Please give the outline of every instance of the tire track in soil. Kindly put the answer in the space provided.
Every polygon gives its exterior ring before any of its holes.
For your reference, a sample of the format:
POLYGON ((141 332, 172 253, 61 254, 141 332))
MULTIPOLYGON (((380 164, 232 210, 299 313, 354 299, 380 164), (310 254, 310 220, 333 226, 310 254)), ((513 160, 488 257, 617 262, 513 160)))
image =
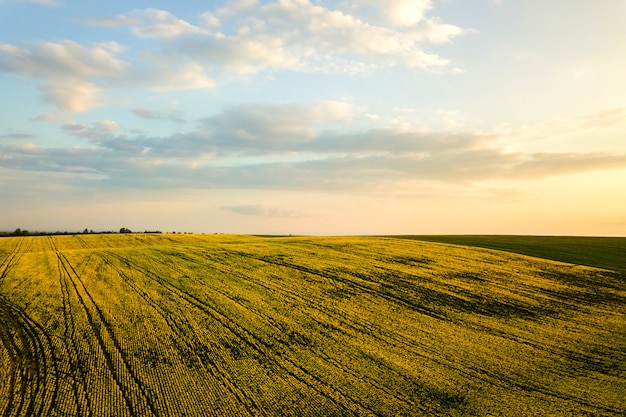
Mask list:
POLYGON ((350 403, 374 415, 380 415, 376 412, 366 407, 346 396, 336 388, 322 381, 303 367, 286 357, 281 358, 286 364, 278 361, 272 353, 274 347, 269 344, 236 322, 209 305, 194 295, 168 282, 156 274, 136 264, 127 261, 128 265, 140 272, 193 307, 199 310, 220 324, 245 345, 269 361, 274 365, 305 386, 315 391, 319 395, 332 403, 343 413, 347 415, 354 415, 354 411, 346 408, 345 404, 350 403))
POLYGON ((111 376, 120 392, 127 408, 131 416, 139 415, 143 416, 149 413, 154 416, 158 415, 153 402, 144 387, 141 381, 134 372, 126 357, 110 325, 106 319, 102 311, 88 291, 85 285, 69 261, 62 252, 57 250, 56 254, 65 277, 73 289, 84 311, 89 324, 101 350, 111 376), (112 345, 112 349, 107 348, 108 340, 112 345), (131 393, 140 394, 132 397, 131 393), (91 310, 95 311, 94 315, 91 310))
MULTIPOLYGON (((229 372, 223 366, 219 367, 220 358, 214 354, 212 358, 207 358, 208 351, 197 352, 197 346, 205 346, 194 327, 182 314, 178 317, 171 314, 152 297, 138 286, 121 268, 113 264, 109 258, 115 259, 126 268, 133 269, 148 279, 153 280, 138 269, 133 267, 126 259, 111 251, 105 252, 106 256, 97 252, 79 236, 75 236, 80 242, 83 248, 92 250, 92 255, 96 256, 118 273, 125 283, 142 299, 155 310, 164 321, 172 333, 176 335, 174 342, 181 356, 188 360, 190 355, 194 355, 194 365, 198 365, 209 375, 213 378, 212 382, 217 383, 224 389, 232 394, 240 403, 245 405, 245 410, 260 409, 253 399, 246 395, 231 378, 229 372), (211 366, 221 368, 216 371, 211 366)), ((230 415, 241 415, 243 409, 231 410, 230 415)), ((198 374, 206 381, 207 379, 202 372, 198 374)), ((210 383, 206 385, 214 388, 210 383)), ((193 393, 198 398, 198 393, 193 393)), ((204 402, 200 399, 199 403, 204 402)))
MULTIPOLYGON (((18 416, 22 415, 31 416, 38 416, 47 411, 48 379, 53 378, 52 396, 55 400, 58 393, 58 373, 56 354, 51 339, 42 326, 28 316, 22 308, 12 302, 5 296, 0 293, 0 336, 3 345, 8 354, 11 368, 8 384, 8 393, 3 416, 18 416), (48 376, 51 372, 55 376, 48 376), (43 398, 39 395, 43 391, 43 398)), ((32 244, 26 246, 24 237, 19 237, 18 243, 0 265, 0 281, 6 278, 9 272, 19 261, 25 252, 29 250, 32 244)))
MULTIPOLYGON (((210 267, 228 276, 235 276, 246 281, 251 282, 271 292, 280 294, 286 298, 293 299, 312 308, 317 312, 324 314, 357 333, 370 334, 373 329, 377 329, 379 333, 376 337, 383 340, 391 346, 402 346, 413 354, 442 366, 453 368, 462 373, 467 373, 467 370, 456 368, 451 361, 441 360, 436 356, 437 352, 429 351, 433 356, 424 355, 424 346, 418 345, 422 350, 416 350, 416 342, 385 334, 379 326, 360 317, 354 317, 350 322, 346 321, 346 316, 338 313, 334 314, 329 311, 326 305, 321 304, 318 299, 311 303, 311 299, 306 299, 295 293, 286 291, 279 286, 271 288, 247 276, 218 260, 207 258, 201 258, 202 262, 210 261, 210 267)), ((428 408, 412 397, 397 391, 372 378, 365 378, 340 362, 332 359, 322 351, 309 348, 310 352, 317 352, 320 357, 326 358, 328 363, 342 372, 353 376, 393 398, 408 407, 407 410, 419 410, 426 415, 439 415, 432 408, 428 408)), ((269 261, 264 258, 258 258, 248 253, 229 250, 229 255, 240 256, 257 261, 291 269, 293 265, 269 261)), ((345 392, 341 391, 341 396, 349 402, 374 415, 380 415, 380 413, 345 392)), ((416 385, 416 381, 409 376, 392 367, 386 366, 387 371, 396 376, 397 380, 402 380, 407 387, 416 385)), ((327 387, 336 392, 340 392, 337 388, 325 382, 320 378, 292 360, 286 360, 291 364, 310 376, 321 385, 327 387)), ((250 310, 250 306, 244 306, 237 300, 229 296, 225 293, 212 288, 214 292, 251 311, 258 312, 259 316, 267 318, 271 327, 274 320, 266 316, 257 309, 250 310)), ((296 268, 299 272, 317 276, 325 279, 336 287, 335 277, 324 273, 313 273, 314 270, 307 268, 305 272, 301 268, 296 268)), ((200 262, 195 258, 177 254, 177 258, 183 258, 188 262, 200 262)), ((312 318, 323 329, 328 324, 312 318)), ((206 285, 202 280, 190 277, 202 285, 206 285)), ((348 286, 350 281, 343 277, 343 283, 348 286)), ((485 376, 477 377, 473 375, 474 379, 485 380, 485 376)), ((284 330, 279 326, 274 326, 278 332, 284 330)), ((425 390, 430 392, 426 386, 425 390)), ((436 398, 438 393, 434 392, 436 398)))
MULTIPOLYGON (((321 313, 357 334, 365 334, 374 337, 390 346, 401 349, 415 356, 460 373, 472 379, 495 385, 493 378, 480 374, 469 374, 469 369, 457 366, 454 361, 441 357, 441 352, 415 340, 386 332, 376 323, 361 316, 350 315, 341 311, 332 311, 318 299, 309 298, 305 299, 296 292, 287 291, 281 286, 253 280, 252 283, 261 287, 273 294, 280 294, 281 298, 290 299, 308 306, 318 313, 321 313), (350 320, 346 320, 348 316, 350 320)), ((421 404, 418 399, 385 384, 375 378, 365 377, 339 361, 331 357, 323 350, 310 349, 342 372, 362 381, 393 398, 413 410, 418 409, 422 412, 431 415, 439 415, 436 411, 421 404)), ((325 273, 309 269, 293 268, 294 264, 277 262, 273 260, 268 260, 264 257, 258 258, 248 253, 232 252, 259 262, 295 270, 301 273, 310 274, 328 280, 335 288, 338 284, 333 281, 335 277, 325 273)), ((396 381, 402 381, 407 386, 415 386, 416 382, 412 377, 391 366, 385 366, 386 371, 395 376, 396 381)), ((327 328, 329 322, 323 322, 316 318, 310 317, 321 328, 327 328)), ((343 343, 330 332, 327 336, 339 343, 343 343)), ((351 281, 344 278, 341 282, 348 286, 351 281)), ((250 280, 245 275, 235 274, 240 278, 250 280)), ((213 261, 216 268, 220 265, 218 261, 213 261)), ((228 270, 228 274, 234 274, 234 270, 228 270)), ((438 393, 433 391, 436 397, 438 393)))
MULTIPOLYGON (((419 313, 425 314, 433 318, 463 325, 488 334, 527 345, 535 349, 546 351, 555 355, 564 356, 567 352, 561 352, 551 347, 540 345, 532 341, 498 332, 486 326, 461 322, 445 317, 422 308, 416 308, 404 299, 379 291, 366 285, 355 282, 343 277, 333 276, 322 271, 318 271, 307 267, 285 262, 280 262, 264 257, 258 257, 245 252, 233 252, 238 255, 266 263, 289 268, 331 280, 336 280, 348 285, 353 285, 367 293, 395 302, 419 313)), ((509 376, 484 369, 465 359, 456 358, 454 362, 459 364, 454 364, 450 361, 444 365, 469 377, 474 378, 493 385, 500 385, 504 384, 522 390, 526 395, 531 396, 538 394, 544 396, 549 403, 551 397, 573 402, 586 407, 598 409, 608 413, 619 415, 619 410, 588 401, 579 397, 551 390, 536 384, 520 383, 509 376)), ((441 364, 445 364, 440 360, 436 360, 441 364)), ((407 345, 407 340, 402 343, 407 345)))
MULTIPOLYGON (((585 406, 602 410, 611 413, 617 413, 616 410, 592 403, 580 398, 550 390, 535 384, 522 384, 509 376, 500 373, 496 373, 476 366, 473 362, 465 360, 441 358, 441 352, 428 352, 439 356, 424 355, 424 346, 415 343, 415 341, 403 340, 390 336, 386 341, 392 345, 402 345, 410 349, 413 353, 446 367, 454 370, 470 378, 491 385, 501 386, 506 385, 520 389, 528 395, 533 397, 538 394, 547 397, 554 397, 564 400, 572 401, 585 406)), ((300 272, 314 275, 327 280, 336 285, 335 280, 345 285, 355 286, 365 292, 402 305, 416 311, 415 307, 405 300, 377 290, 364 283, 358 283, 343 277, 340 277, 306 267, 265 257, 258 257, 248 253, 229 251, 230 254, 242 256, 265 263, 296 270, 300 272)), ((507 335, 493 334, 493 329, 476 326, 472 326, 475 330, 484 332, 516 342, 528 345, 535 349, 548 350, 555 354, 562 354, 562 352, 556 352, 531 342, 507 335)), ((221 316, 215 309, 193 295, 174 286, 172 287, 187 295, 180 297, 211 316, 206 307, 221 316)), ((451 318, 439 315, 429 310, 423 310, 419 308, 418 312, 436 319, 454 322, 451 318)), ((150 277, 149 273, 138 265, 131 266, 129 262, 118 255, 117 259, 150 277)), ((271 350, 270 346, 250 332, 253 341, 257 342, 256 348, 259 353, 258 346, 262 345, 271 350)), ((292 361, 287 361, 292 365, 317 380, 323 386, 324 382, 311 375, 308 371, 292 361)), ((250 343, 237 333, 237 323, 230 320, 235 326, 235 330, 221 322, 230 331, 245 342, 250 343)), ((362 328, 355 327, 354 323, 348 323, 338 317, 334 318, 357 331, 362 332, 362 328)), ((166 288, 180 296, 167 285, 159 281, 158 277, 152 276, 153 279, 166 288)), ((305 384, 307 383, 283 367, 288 373, 305 384)), ((224 293, 217 291, 215 292, 228 298, 237 303, 239 302, 229 297, 224 293)), ((378 328, 374 323, 363 323, 364 328, 373 325, 378 328)), ((184 258, 190 262, 196 262, 195 258, 184 258)), ((397 374, 404 380, 407 376, 402 374, 397 374)), ((341 364, 337 363, 336 367, 341 368, 341 364)), ((406 403, 407 398, 401 400, 406 403)), ((376 385, 374 380, 369 381, 376 385)), ((371 408, 370 412, 375 413, 371 408)), ((358 402, 350 398, 354 402, 358 402)))
MULTIPOLYGON (((70 291, 66 280, 63 273, 63 265, 57 255, 57 268, 61 290, 64 320, 64 326, 62 342, 64 349, 68 356, 67 371, 67 376, 71 379, 71 383, 75 412, 80 416, 90 416, 92 412, 91 400, 87 394, 87 389, 86 372, 79 354, 80 350, 76 343, 75 332, 76 328, 74 320, 74 314, 71 302, 70 291)), ((53 237, 48 236, 48 241, 51 249, 55 255, 58 251, 58 247, 53 237)))
POLYGON ((25 238, 23 237, 19 237, 18 243, 16 246, 3 261, 0 265, 0 281, 2 281, 7 275, 9 271, 21 257, 23 255, 22 248, 23 247, 25 238))
POLYGON ((3 417, 34 416, 47 416, 56 402, 59 388, 59 378, 58 361, 54 346, 42 327, 25 313, 21 308, 10 301, 4 296, 0 296, 0 339, 5 349, 9 354, 11 365, 10 377, 8 383, 7 403, 2 413, 3 417))
MULTIPOLYGON (((176 342, 184 346, 179 345, 179 351, 184 355, 190 353, 196 357, 196 363, 198 363, 214 378, 214 382, 220 382, 226 390, 236 398, 239 403, 244 405, 247 412, 252 413, 252 409, 256 412, 262 412, 263 408, 251 397, 243 390, 238 385, 232 378, 229 372, 226 368, 222 358, 211 351, 204 350, 200 352, 196 351, 198 346, 204 346, 202 339, 198 334, 194 327, 184 316, 180 316, 181 323, 177 324, 175 318, 171 317, 159 304, 159 303, 142 290, 127 277, 125 279, 142 297, 146 296, 146 300, 166 321, 177 338, 176 342), (210 366, 217 368, 213 370, 210 366), (210 353, 212 357, 207 357, 210 353)), ((107 255, 115 259, 129 269, 133 269, 151 281, 156 281, 153 276, 147 273, 145 269, 114 253, 108 251, 107 255)), ((164 288, 178 299, 182 299, 179 295, 160 282, 156 282, 160 287, 164 288)), ((125 276, 121 269, 113 266, 120 274, 125 276)), ((101 257, 104 261, 110 264, 106 257, 101 257)))
MULTIPOLYGON (((108 258, 115 259, 127 268, 133 269, 151 281, 141 270, 132 267, 126 259, 111 251, 106 251, 106 256, 98 253, 94 250, 92 254, 114 269, 139 297, 147 302, 165 322, 170 330, 177 336, 174 342, 181 356, 186 359, 186 364, 191 354, 194 358, 193 363, 200 366, 204 372, 212 377, 212 382, 218 384, 225 390, 233 395, 240 403, 245 405, 244 409, 232 410, 229 415, 240 415, 245 409, 248 413, 251 409, 260 409, 253 399, 246 395, 232 379, 228 371, 219 365, 221 358, 216 355, 207 358, 208 353, 213 353, 205 350, 198 352, 196 347, 205 346, 193 325, 182 314, 178 317, 171 314, 153 298, 139 287, 121 268, 113 264, 108 258), (212 367, 218 367, 217 371, 212 367)), ((94 249, 79 236, 75 236, 80 242, 84 249, 94 249)), ((199 375, 206 381, 205 374, 200 371, 199 375)), ((206 384, 214 389, 213 384, 206 384)), ((198 393, 193 394, 198 397, 198 393)), ((200 399, 199 403, 204 402, 200 399)))
MULTIPOLYGON (((184 316, 176 317, 171 314, 160 305, 157 301, 144 291, 120 268, 116 266, 108 259, 104 256, 96 255, 105 263, 115 270, 136 294, 155 310, 159 316, 163 319, 170 330, 177 337, 174 340, 176 347, 182 357, 188 358, 191 353, 195 358, 194 363, 200 365, 203 371, 212 377, 214 382, 219 383, 225 381, 221 384, 225 390, 229 392, 242 404, 246 405, 245 410, 255 409, 259 410, 258 406, 253 399, 246 395, 244 391, 238 388, 236 383, 232 379, 227 371, 220 365, 218 357, 206 358, 207 352, 198 353, 196 348, 204 344, 194 328, 184 316), (217 371, 208 365, 212 365, 219 368, 217 371)), ((146 277, 146 275, 131 266, 128 261, 112 253, 107 253, 107 256, 114 258, 127 267, 136 270, 146 277)))
MULTIPOLYGON (((231 268, 224 264, 209 258, 204 258, 205 264, 209 261, 212 268, 228 276, 234 276, 265 289, 274 294, 279 293, 283 298, 294 299, 305 305, 323 313, 356 332, 368 334, 375 326, 379 331, 378 339, 385 339, 388 344, 393 345, 389 340, 394 338, 383 333, 378 326, 370 322, 363 324, 364 328, 360 328, 357 318, 351 323, 344 321, 342 317, 334 315, 328 311, 327 307, 303 298, 280 287, 271 288, 231 268), (367 327, 368 323, 372 328, 367 327)), ((359 374, 338 360, 332 358, 324 351, 307 345, 307 350, 322 358, 340 372, 365 383, 377 391, 382 392, 411 409, 418 409, 425 413, 435 414, 409 397, 403 395, 375 379, 359 374)), ((279 333, 284 333, 284 328, 276 320, 259 309, 251 305, 244 305, 241 301, 225 292, 212 288, 214 292, 245 309, 254 313, 261 318, 272 328, 279 333)), ((343 394, 353 402, 375 414, 376 412, 360 401, 344 392, 343 394)), ((393 368, 387 368, 389 372, 395 374, 405 380, 406 375, 398 374, 393 368)), ((322 329, 325 325, 317 319, 313 319, 322 329)), ((394 339, 397 343, 407 345, 406 341, 398 339, 394 339)), ((200 285, 206 285, 200 279, 194 278, 200 285)), ((431 359, 417 353, 416 355, 431 359)))

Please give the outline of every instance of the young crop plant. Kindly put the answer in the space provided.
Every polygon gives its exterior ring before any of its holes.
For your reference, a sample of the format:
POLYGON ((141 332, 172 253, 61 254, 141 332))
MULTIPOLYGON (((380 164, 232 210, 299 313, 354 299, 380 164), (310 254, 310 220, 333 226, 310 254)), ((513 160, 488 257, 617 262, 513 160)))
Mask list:
POLYGON ((7 237, 0 240, 0 415, 5 416, 392 416, 589 415, 618 416, 626 414, 626 279, 618 272, 491 250, 412 240, 377 237, 278 237, 126 233, 7 237))

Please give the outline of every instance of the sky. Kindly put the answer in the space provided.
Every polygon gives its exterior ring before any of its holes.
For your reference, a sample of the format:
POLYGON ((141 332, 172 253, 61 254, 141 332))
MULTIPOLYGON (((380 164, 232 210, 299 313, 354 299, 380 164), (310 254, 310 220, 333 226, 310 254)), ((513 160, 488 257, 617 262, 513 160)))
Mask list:
POLYGON ((336 235, 357 234, 506 234, 626 236, 626 3, 622 0, 385 0, 318 0, 144 1, 0 0, 0 230, 116 230, 120 228, 205 233, 258 233, 336 235))

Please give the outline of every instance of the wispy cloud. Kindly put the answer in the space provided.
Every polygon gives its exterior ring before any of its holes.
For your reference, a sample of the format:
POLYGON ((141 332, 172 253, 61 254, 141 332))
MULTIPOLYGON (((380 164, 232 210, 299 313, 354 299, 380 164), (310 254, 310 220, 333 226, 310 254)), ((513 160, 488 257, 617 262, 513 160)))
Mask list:
POLYGON ((424 17, 431 6, 430 1, 415 1, 395 0, 382 8, 375 2, 356 2, 350 7, 345 6, 334 9, 314 4, 307 0, 283 0, 264 4, 254 1, 234 1, 199 16, 196 25, 181 19, 166 11, 154 9, 134 10, 127 14, 107 18, 97 17, 79 19, 86 24, 110 27, 126 27, 137 36, 162 41, 162 50, 153 51, 154 56, 160 54, 165 58, 180 57, 200 65, 207 70, 250 74, 269 69, 286 69, 296 71, 335 71, 352 72, 367 68, 394 65, 405 65, 424 68, 447 65, 448 60, 435 54, 424 52, 423 44, 448 42, 463 32, 460 28, 424 17), (363 13, 363 9, 376 11, 376 13, 363 13))
POLYGON ((515 126, 501 126, 503 134, 508 128, 511 134, 537 137, 541 137, 559 135, 586 134, 606 128, 615 126, 626 123, 626 108, 615 108, 580 117, 567 117, 553 118, 535 123, 525 125, 520 128, 515 126))
POLYGON ((42 81, 41 91, 44 101, 60 109, 75 112, 82 112, 102 102, 97 95, 107 84, 110 80, 120 76, 128 71, 128 65, 118 56, 125 50, 122 46, 114 42, 94 44, 88 47, 72 41, 60 42, 31 42, 21 46, 6 44, 0 44, 0 71, 13 73, 23 76, 29 76, 42 81))
POLYGON ((2 134, 1 133, 0 138, 12 139, 23 140, 31 140, 35 138, 35 135, 27 133, 8 133, 6 134, 2 134))
POLYGON ((180 112, 171 110, 166 111, 162 111, 145 108, 135 108, 130 110, 132 113, 141 118, 151 120, 164 120, 176 123, 185 123, 185 119, 181 116, 180 112))
POLYGON ((195 33, 204 33, 202 29, 178 18, 169 12, 164 10, 150 8, 141 10, 134 10, 125 15, 120 15, 113 17, 91 17, 78 19, 80 22, 91 25, 106 27, 130 27, 135 35, 143 38, 158 39, 167 39, 195 33))
POLYGON ((354 108, 348 103, 330 101, 311 104, 295 103, 272 103, 239 105, 225 110, 217 115, 203 119, 200 133, 207 135, 213 143, 223 150, 239 153, 244 153, 291 152, 302 150, 311 145, 305 145, 317 138, 325 128, 348 125, 354 118, 354 108))
POLYGON ((65 132, 89 143, 85 147, 53 148, 25 144, 0 146, 0 161, 3 167, 27 171, 71 172, 98 174, 98 187, 103 190, 109 187, 270 189, 345 191, 358 192, 376 189, 393 189, 394 185, 423 181, 432 181, 451 184, 474 184, 486 181, 503 179, 523 180, 603 170, 626 169, 626 155, 595 152, 524 152, 508 150, 497 134, 467 131, 439 131, 431 132, 383 127, 364 130, 352 127, 352 120, 367 116, 347 103, 323 102, 314 104, 251 104, 229 108, 216 115, 202 119, 197 129, 186 133, 180 132, 164 137, 154 137, 128 134, 123 127, 110 119, 91 124, 68 123, 62 127, 65 132), (281 111, 291 107, 294 112, 281 111))
POLYGON ((276 218, 299 218, 306 217, 305 214, 300 212, 281 208, 264 206, 265 205, 240 205, 236 206, 224 206, 223 209, 243 215, 276 218))
MULTIPOLYGON (((431 7, 430 1, 395 0, 382 8, 378 3, 364 0, 351 6, 341 3, 335 9, 305 0, 282 0, 266 3, 251 1, 232 1, 196 17, 195 23, 179 18, 169 11, 151 8, 133 10, 128 13, 109 17, 85 17, 76 20, 84 24, 114 29, 126 29, 139 38, 154 41, 148 49, 130 49, 115 42, 82 44, 74 40, 28 42, 20 45, 0 44, 0 70, 40 80, 41 95, 44 101, 61 111, 82 112, 105 103, 104 94, 112 89, 129 88, 158 92, 212 88, 235 76, 248 76, 265 71, 283 70, 299 72, 359 72, 397 65, 428 69, 448 66, 448 59, 426 50, 424 45, 447 42, 462 33, 462 29, 426 16, 431 7)), ((41 0, 47 5, 54 2, 41 0)))

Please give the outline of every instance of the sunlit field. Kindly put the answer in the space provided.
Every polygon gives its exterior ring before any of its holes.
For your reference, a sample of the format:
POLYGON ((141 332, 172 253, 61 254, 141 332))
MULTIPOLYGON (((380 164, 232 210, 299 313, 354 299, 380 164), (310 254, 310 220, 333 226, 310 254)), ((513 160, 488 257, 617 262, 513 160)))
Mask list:
POLYGON ((626 279, 621 273, 498 251, 411 240, 367 237, 261 237, 218 235, 109 235, 0 238, 0 412, 2 416, 527 416, 538 415, 614 416, 626 414, 626 279))

